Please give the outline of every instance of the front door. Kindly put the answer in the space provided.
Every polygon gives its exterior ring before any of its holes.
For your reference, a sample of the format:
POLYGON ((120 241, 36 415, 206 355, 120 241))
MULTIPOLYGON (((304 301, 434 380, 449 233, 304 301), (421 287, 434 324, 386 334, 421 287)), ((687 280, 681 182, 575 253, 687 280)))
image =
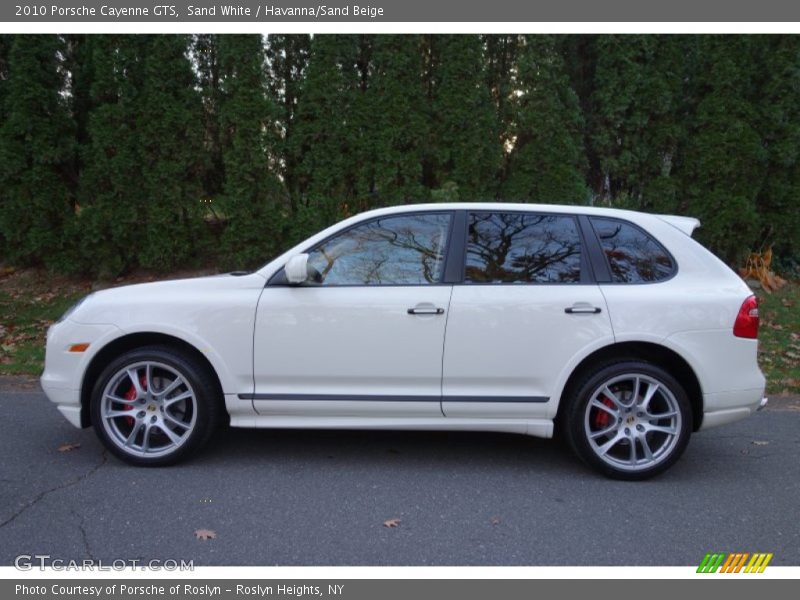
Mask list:
POLYGON ((372 219, 336 234, 309 250, 310 283, 301 286, 267 285, 257 308, 254 347, 255 408, 260 414, 349 417, 442 417, 440 402, 444 333, 452 286, 441 284, 452 214, 448 212, 399 214, 372 219))

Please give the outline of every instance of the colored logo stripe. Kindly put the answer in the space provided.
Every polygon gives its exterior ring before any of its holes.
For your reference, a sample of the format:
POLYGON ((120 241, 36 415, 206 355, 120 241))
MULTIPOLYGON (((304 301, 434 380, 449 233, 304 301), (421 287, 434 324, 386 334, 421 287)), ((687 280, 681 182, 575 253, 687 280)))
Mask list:
POLYGON ((763 573, 773 556, 773 553, 755 553, 753 556, 744 571, 746 573, 763 573))
POLYGON ((701 563, 697 570, 698 573, 715 573, 724 560, 726 555, 722 553, 707 553, 701 562, 701 563))
POLYGON ((773 553, 725 553, 707 553, 698 567, 696 572, 701 573, 737 573, 741 572, 748 573, 763 573, 773 556, 773 553))

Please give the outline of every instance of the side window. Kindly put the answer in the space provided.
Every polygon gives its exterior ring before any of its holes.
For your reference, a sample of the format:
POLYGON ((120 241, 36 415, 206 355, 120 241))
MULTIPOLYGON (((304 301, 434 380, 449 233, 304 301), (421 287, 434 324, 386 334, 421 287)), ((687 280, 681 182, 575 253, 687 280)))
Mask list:
POLYGON ((446 247, 451 218, 449 214, 433 213, 429 214, 399 215, 376 219, 350 229, 325 241, 309 252, 309 265, 317 272, 312 272, 314 280, 320 285, 422 285, 440 282, 442 274, 446 247))
POLYGON ((517 212, 501 213, 478 212, 469 214, 466 259, 465 282, 470 283, 575 283, 580 281, 581 245, 576 220, 570 216, 545 215, 517 212))
POLYGON ((630 224, 618 220, 594 217, 590 220, 608 261, 613 281, 620 283, 644 283, 660 281, 671 276, 674 271, 674 265, 670 256, 661 244, 640 229, 630 224))

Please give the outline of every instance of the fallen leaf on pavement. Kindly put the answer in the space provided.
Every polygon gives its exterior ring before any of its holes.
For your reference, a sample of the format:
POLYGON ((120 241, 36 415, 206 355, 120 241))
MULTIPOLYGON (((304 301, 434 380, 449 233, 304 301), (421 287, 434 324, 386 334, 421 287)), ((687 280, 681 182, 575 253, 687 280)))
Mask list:
POLYGON ((79 449, 82 445, 79 443, 67 443, 58 447, 58 452, 64 453, 65 452, 69 452, 73 450, 79 449))
POLYGON ((383 522, 384 527, 393 528, 398 527, 401 521, 401 519, 397 518, 391 518, 383 522))
POLYGON ((206 529, 199 529, 194 532, 196 539, 203 540, 216 539, 216 532, 212 530, 206 529))

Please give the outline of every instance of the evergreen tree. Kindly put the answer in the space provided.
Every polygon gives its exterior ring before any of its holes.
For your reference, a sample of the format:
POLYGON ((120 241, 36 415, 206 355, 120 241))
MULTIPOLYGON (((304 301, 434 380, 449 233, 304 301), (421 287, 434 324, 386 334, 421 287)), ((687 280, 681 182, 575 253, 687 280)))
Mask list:
POLYGON ((307 72, 298 101, 294 131, 290 139, 289 151, 296 166, 295 184, 297 189, 296 212, 293 222, 292 239, 300 238, 322 226, 329 225, 348 213, 355 198, 355 182, 357 170, 363 167, 356 159, 360 143, 360 130, 353 117, 360 93, 357 65, 359 50, 359 37, 351 35, 317 35, 313 38, 307 72))
POLYGON ((683 38, 675 36, 633 35, 599 36, 596 43, 598 57, 595 72, 591 144, 600 161, 602 183, 601 200, 610 203, 622 204, 636 209, 674 211, 676 207, 676 183, 672 170, 679 141, 683 136, 681 108, 683 69, 683 38))
POLYGON ((698 99, 692 116, 679 170, 682 187, 681 211, 699 218, 703 224, 697 237, 730 263, 738 262, 753 244, 758 235, 758 218, 756 200, 765 177, 767 158, 757 126, 758 111, 752 100, 757 96, 753 89, 755 66, 753 62, 753 44, 758 42, 746 36, 704 36, 697 40, 691 56, 694 67, 692 94, 698 99))
POLYGON ((91 36, 83 34, 69 34, 64 37, 64 69, 67 83, 70 112, 75 123, 75 153, 71 176, 76 186, 80 179, 83 166, 82 157, 80 150, 88 141, 88 120, 91 107, 92 53, 90 41, 91 36))
POLYGON ((204 246, 206 228, 203 223, 202 178, 204 170, 203 145, 203 111, 201 98, 196 88, 195 75, 187 55, 189 39, 182 35, 153 35, 146 38, 146 52, 144 56, 144 81, 141 93, 138 125, 140 150, 142 161, 142 189, 147 201, 146 212, 142 214, 145 244, 138 255, 141 266, 167 270, 186 263, 204 246))
POLYGON ((270 34, 267 39, 266 47, 267 73, 267 84, 269 95, 276 103, 278 110, 281 138, 277 153, 283 158, 278 165, 290 197, 292 213, 298 209, 296 200, 299 194, 297 176, 297 155, 292 152, 292 142, 297 119, 298 102, 309 61, 311 45, 311 36, 307 34, 270 34))
POLYGON ((592 204, 602 195, 607 186, 604 170, 601 165, 601 157, 594 147, 593 137, 596 126, 595 105, 596 70, 599 58, 598 44, 603 35, 564 35, 556 37, 557 45, 572 87, 577 96, 583 123, 583 142, 586 158, 586 180, 590 188, 592 204))
POLYGON ((431 126, 435 156, 435 187, 453 186, 457 196, 449 199, 486 200, 494 196, 496 180, 503 157, 498 119, 486 81, 482 40, 476 35, 446 35, 436 37, 437 66, 434 72, 436 81, 432 104, 431 126))
POLYGON ((219 41, 223 36, 215 34, 200 34, 193 37, 191 47, 191 51, 197 74, 197 84, 200 91, 204 112, 204 158, 203 190, 210 200, 222 192, 224 172, 220 134, 220 86, 219 41))
POLYGON ((5 122, 5 97, 7 85, 7 81, 9 76, 9 60, 13 37, 8 34, 0 34, 0 123, 5 122))
POLYGON ((485 47, 485 71, 486 79, 499 121, 500 133, 499 131, 501 148, 509 147, 512 142, 515 111, 515 91, 518 85, 518 78, 517 63, 520 51, 523 46, 524 37, 519 35, 492 35, 481 36, 485 47))
POLYGON ((72 183, 69 179, 69 169, 74 149, 74 127, 63 95, 64 85, 59 57, 63 55, 63 39, 50 35, 20 35, 14 37, 9 54, 8 80, 2 85, 4 100, 4 119, 0 128, 0 186, 2 202, 0 209, 0 231, 5 242, 8 259, 19 264, 43 263, 55 265, 65 244, 64 227, 74 214, 74 201, 72 183))
MULTIPOLYGON (((5 106, 5 97, 8 77, 9 73, 8 68, 8 61, 13 37, 7 34, 0 34, 0 124, 4 123, 6 119, 5 106)), ((3 235, 2 227, 0 227, 0 260, 6 255, 5 244, 5 239, 3 235)), ((3 197, 0 195, 0 208, 4 207, 3 197)))
POLYGON ((800 262, 800 154, 800 37, 792 36, 758 36, 753 38, 759 42, 760 54, 756 73, 759 78, 756 107, 758 111, 759 128, 767 156, 766 176, 756 199, 761 229, 753 245, 758 249, 762 246, 774 245, 776 255, 800 262))
POLYGON ((143 62, 147 39, 139 35, 90 36, 87 51, 91 57, 91 109, 88 115, 86 129, 87 140, 82 151, 83 168, 79 188, 80 212, 74 224, 74 234, 81 238, 80 259, 75 261, 77 267, 106 278, 115 276, 136 265, 138 256, 144 245, 144 238, 147 197, 142 187, 142 158, 139 127, 141 91, 144 84, 143 62))
POLYGON ((513 146, 507 158, 506 176, 502 190, 504 199, 510 201, 554 203, 585 203, 588 199, 588 189, 584 181, 585 158, 582 141, 582 119, 577 97, 571 86, 553 36, 527 36, 518 64, 519 78, 512 142, 513 146))
POLYGON ((219 37, 219 56, 221 76, 220 125, 223 135, 223 160, 225 172, 223 206, 229 221, 223 237, 223 246, 228 259, 240 266, 254 267, 263 263, 280 249, 282 222, 283 194, 280 182, 274 172, 276 144, 279 138, 275 125, 277 118, 277 108, 266 96, 263 66, 264 53, 261 37, 257 35, 231 35, 219 37))
POLYGON ((425 110, 426 99, 422 76, 422 57, 420 36, 414 35, 381 35, 375 39, 372 66, 373 70, 364 100, 368 117, 365 127, 364 157, 370 168, 368 176, 369 193, 375 197, 377 205, 389 205, 424 201, 429 193, 423 186, 423 161, 430 124, 425 110))

